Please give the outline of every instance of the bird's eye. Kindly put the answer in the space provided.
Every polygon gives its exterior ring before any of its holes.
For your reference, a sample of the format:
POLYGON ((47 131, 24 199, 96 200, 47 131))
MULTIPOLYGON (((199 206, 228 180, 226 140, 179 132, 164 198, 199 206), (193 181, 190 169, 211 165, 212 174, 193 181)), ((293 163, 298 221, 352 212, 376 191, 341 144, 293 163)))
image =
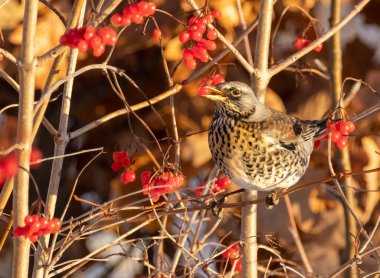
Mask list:
POLYGON ((241 94, 241 92, 237 89, 232 89, 230 92, 231 95, 235 97, 239 97, 241 94))

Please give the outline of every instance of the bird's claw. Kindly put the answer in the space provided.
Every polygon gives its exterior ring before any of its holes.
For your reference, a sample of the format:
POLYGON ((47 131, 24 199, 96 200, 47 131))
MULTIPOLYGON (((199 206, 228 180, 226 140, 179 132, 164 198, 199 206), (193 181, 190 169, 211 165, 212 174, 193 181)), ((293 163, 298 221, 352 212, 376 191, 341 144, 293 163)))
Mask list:
POLYGON ((222 213, 223 209, 223 208, 218 207, 225 202, 228 198, 227 194, 226 196, 225 196, 218 200, 215 200, 208 204, 208 209, 210 209, 211 213, 215 216, 219 218, 221 218, 222 213))
POLYGON ((276 192, 274 190, 273 192, 266 196, 266 207, 267 209, 271 209, 275 206, 278 205, 279 201, 279 199, 276 192))

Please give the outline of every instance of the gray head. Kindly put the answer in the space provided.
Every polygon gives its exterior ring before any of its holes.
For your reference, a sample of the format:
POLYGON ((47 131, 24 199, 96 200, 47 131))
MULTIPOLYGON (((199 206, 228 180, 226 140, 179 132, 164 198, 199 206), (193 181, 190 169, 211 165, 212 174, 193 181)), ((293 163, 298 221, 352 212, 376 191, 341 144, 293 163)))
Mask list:
POLYGON ((209 89, 209 94, 203 95, 203 96, 216 102, 217 108, 220 112, 225 114, 230 117, 239 118, 250 120, 259 120, 266 114, 269 109, 259 101, 251 87, 244 83, 236 81, 226 82, 219 84, 215 87, 211 86, 204 86, 209 89))

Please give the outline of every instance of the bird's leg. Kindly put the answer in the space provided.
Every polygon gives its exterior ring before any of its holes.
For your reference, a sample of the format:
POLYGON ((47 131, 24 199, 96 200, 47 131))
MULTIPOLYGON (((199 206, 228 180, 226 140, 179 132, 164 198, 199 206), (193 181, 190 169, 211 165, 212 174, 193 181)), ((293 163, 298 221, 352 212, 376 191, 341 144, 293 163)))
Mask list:
POLYGON ((208 206, 208 207, 211 211, 213 215, 218 217, 219 218, 221 217, 221 213, 222 209, 217 206, 219 206, 225 203, 226 200, 232 195, 243 192, 246 190, 244 189, 241 189, 225 194, 221 199, 212 201, 208 206))
POLYGON ((270 194, 266 196, 266 207, 267 209, 271 209, 279 203, 278 192, 279 194, 281 190, 273 190, 270 194))

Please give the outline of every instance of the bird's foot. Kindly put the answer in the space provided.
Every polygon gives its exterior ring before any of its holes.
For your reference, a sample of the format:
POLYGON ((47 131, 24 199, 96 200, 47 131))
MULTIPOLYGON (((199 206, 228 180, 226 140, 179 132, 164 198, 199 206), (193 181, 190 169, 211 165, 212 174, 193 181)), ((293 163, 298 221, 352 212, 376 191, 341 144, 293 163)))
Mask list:
POLYGON ((271 192, 269 195, 266 196, 266 207, 267 209, 271 209, 275 206, 278 205, 279 201, 279 199, 276 191, 271 192))
POLYGON ((222 218, 222 214, 223 208, 218 207, 223 204, 228 198, 228 196, 224 196, 224 197, 218 200, 215 200, 208 204, 208 209, 210 209, 211 213, 218 218, 222 218))
POLYGON ((221 205, 225 203, 230 196, 235 194, 240 193, 245 191, 244 189, 240 189, 226 194, 220 199, 219 200, 215 200, 208 204, 208 209, 210 209, 213 215, 219 218, 221 218, 223 208, 220 208, 221 205))

